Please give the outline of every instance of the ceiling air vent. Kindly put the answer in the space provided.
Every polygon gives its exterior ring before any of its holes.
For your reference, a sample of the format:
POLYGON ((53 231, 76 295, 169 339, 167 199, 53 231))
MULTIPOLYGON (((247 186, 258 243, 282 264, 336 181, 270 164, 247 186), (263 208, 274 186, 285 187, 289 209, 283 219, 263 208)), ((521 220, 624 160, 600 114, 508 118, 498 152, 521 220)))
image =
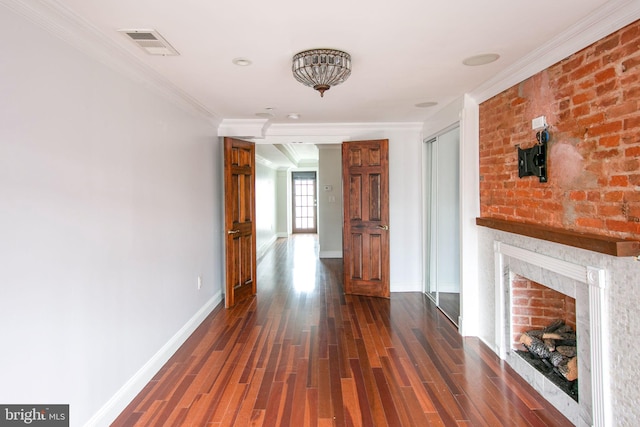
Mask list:
POLYGON ((138 29, 130 30, 124 29, 118 31, 123 34, 141 48, 151 55, 171 56, 180 55, 157 31, 150 29, 138 29))

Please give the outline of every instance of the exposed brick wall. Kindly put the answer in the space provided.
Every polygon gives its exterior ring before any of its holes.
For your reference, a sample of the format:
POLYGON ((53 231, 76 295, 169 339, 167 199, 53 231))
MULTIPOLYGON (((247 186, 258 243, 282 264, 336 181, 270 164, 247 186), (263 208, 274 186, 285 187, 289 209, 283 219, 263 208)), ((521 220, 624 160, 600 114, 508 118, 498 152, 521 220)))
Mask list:
POLYGON ((512 316, 513 342, 517 343, 522 333, 531 330, 542 330, 558 318, 563 320, 576 331, 576 322, 575 299, 535 282, 520 276, 515 276, 512 282, 512 316))
POLYGON ((640 20, 582 50, 480 105, 480 195, 482 216, 551 226, 611 236, 638 239, 640 233, 640 20), (549 182, 541 184, 536 176, 518 178, 516 145, 526 149, 536 144, 535 133, 531 128, 531 120, 542 115, 546 116, 551 136, 548 157, 549 182))

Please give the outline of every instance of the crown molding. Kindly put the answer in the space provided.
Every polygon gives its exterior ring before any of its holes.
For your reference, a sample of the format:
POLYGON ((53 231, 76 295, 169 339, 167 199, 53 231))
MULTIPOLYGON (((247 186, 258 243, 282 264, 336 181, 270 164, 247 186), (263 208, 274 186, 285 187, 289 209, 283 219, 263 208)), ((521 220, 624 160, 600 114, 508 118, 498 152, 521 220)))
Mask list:
POLYGON ((608 2, 584 19, 567 29, 549 42, 541 46, 490 79, 469 94, 477 103, 481 103, 515 85, 618 30, 640 18, 640 0, 615 0, 608 2))
POLYGON ((0 0, 0 4, 70 45, 86 55, 141 85, 162 96, 185 111, 202 117, 215 126, 221 121, 215 113, 208 110, 205 106, 170 82, 144 63, 137 57, 107 37, 94 26, 57 0, 0 0))
MULTIPOLYGON (((274 144, 275 148, 281 152, 292 163, 295 168, 314 167, 318 167, 318 159, 302 158, 299 153, 296 149, 296 144, 274 144)), ((339 147, 340 145, 333 144, 339 147)))
POLYGON ((264 139, 266 131, 269 125, 268 119, 223 119, 218 127, 218 135, 221 136, 238 137, 252 139, 264 139))
POLYGON ((421 131, 423 126, 423 122, 380 122, 378 123, 328 123, 324 124, 312 123, 280 124, 272 124, 267 130, 266 137, 287 136, 345 136, 362 133, 373 132, 396 131, 421 131))
POLYGON ((277 144, 273 146, 282 153, 295 167, 299 167, 301 158, 292 146, 288 144, 277 144))
POLYGON ((277 167, 274 163, 267 159, 263 157, 256 153, 255 156, 255 162, 263 165, 272 169, 277 169, 277 167))
POLYGON ((319 144, 338 144, 363 134, 368 135, 375 133, 383 134, 387 132, 399 131, 422 132, 423 122, 392 122, 370 123, 336 123, 320 124, 316 123, 272 124, 266 119, 223 119, 218 128, 218 136, 226 136, 241 137, 252 140, 257 143, 284 144, 289 144, 293 142, 305 142, 319 144))

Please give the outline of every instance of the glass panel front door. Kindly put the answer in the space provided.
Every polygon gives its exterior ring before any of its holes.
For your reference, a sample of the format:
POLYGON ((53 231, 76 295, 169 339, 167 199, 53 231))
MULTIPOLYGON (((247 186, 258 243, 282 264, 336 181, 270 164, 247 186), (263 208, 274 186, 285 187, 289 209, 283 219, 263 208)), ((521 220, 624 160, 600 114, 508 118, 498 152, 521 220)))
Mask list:
POLYGON ((317 233, 316 196, 316 172, 293 172, 292 177, 293 183, 292 187, 293 195, 293 226, 292 228, 294 233, 317 233))

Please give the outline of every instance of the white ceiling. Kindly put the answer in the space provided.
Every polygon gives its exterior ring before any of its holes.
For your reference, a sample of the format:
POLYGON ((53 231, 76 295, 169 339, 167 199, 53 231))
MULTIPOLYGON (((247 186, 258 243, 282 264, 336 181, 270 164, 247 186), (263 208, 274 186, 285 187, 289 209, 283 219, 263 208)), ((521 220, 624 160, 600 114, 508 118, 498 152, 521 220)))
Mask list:
POLYGON ((64 7, 158 73, 220 119, 253 119, 267 108, 273 108, 273 123, 295 122, 285 116, 289 113, 299 113, 301 117, 296 122, 316 123, 403 122, 423 121, 432 109, 416 108, 415 104, 432 101, 443 107, 461 94, 472 90, 501 70, 582 19, 608 1, 602 0, 539 0, 535 1, 483 0, 430 1, 426 0, 326 0, 322 3, 300 0, 107 0, 44 0, 64 7), (322 99, 315 90, 297 83, 291 72, 291 57, 299 51, 319 47, 329 47, 347 51, 352 57, 352 75, 346 82, 327 91, 322 99), (155 29, 177 49, 181 56, 174 57, 149 56, 116 30, 133 28, 155 29), (495 63, 477 67, 462 65, 462 59, 484 53, 497 53, 502 57, 495 63), (245 57, 253 61, 249 67, 237 67, 231 61, 238 57, 245 57))
POLYGON ((342 123, 421 122, 464 93, 472 91, 494 76, 598 10, 627 0, 540 0, 536 1, 484 0, 429 1, 425 0, 326 0, 320 3, 302 0, 24 0, 13 0, 20 3, 43 4, 92 33, 136 66, 145 69, 180 96, 214 119, 258 119, 257 113, 273 112, 269 123, 342 123), (326 92, 323 99, 316 91, 297 82, 291 74, 291 58, 298 51, 321 47, 338 48, 352 55, 352 74, 348 80, 326 92), (150 56, 116 30, 118 29, 156 29, 179 52, 179 56, 150 56), (491 64, 473 67, 462 65, 463 58, 486 53, 498 53, 501 59, 491 64), (231 60, 239 57, 249 58, 253 63, 246 67, 235 66, 231 60), (419 108, 414 105, 426 102, 438 102, 434 108, 419 108), (299 113, 298 121, 287 118, 288 113, 299 113))

